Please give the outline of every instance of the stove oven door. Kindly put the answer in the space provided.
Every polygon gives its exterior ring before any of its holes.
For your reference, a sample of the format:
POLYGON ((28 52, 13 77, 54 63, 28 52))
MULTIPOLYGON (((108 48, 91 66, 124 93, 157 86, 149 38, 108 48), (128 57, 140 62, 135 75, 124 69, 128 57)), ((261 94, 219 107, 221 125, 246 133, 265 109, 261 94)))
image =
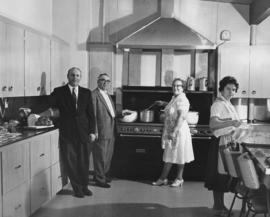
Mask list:
POLYGON ((154 180, 158 178, 161 172, 163 163, 162 158, 163 151, 161 147, 161 136, 157 135, 139 135, 125 134, 121 134, 116 138, 115 149, 112 164, 112 175, 117 178, 129 179, 136 180, 154 180))

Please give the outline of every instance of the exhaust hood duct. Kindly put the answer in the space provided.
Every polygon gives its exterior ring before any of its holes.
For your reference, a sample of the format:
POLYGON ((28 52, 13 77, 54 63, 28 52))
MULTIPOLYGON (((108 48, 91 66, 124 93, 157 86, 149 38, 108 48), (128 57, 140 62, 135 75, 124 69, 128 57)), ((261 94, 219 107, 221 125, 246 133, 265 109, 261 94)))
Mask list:
POLYGON ((174 18, 158 18, 158 19, 143 27, 139 30, 128 36, 117 43, 117 47, 122 48, 134 48, 157 49, 163 48, 180 49, 215 49, 215 44, 210 41, 198 33, 188 27, 174 18))
POLYGON ((162 48, 177 49, 188 49, 186 50, 195 49, 214 49, 216 48, 215 44, 210 41, 206 38, 182 23, 178 20, 174 18, 174 0, 160 0, 161 8, 161 17, 158 18, 152 21, 148 24, 142 27, 133 33, 122 39, 115 44, 119 48, 133 48, 158 49, 162 48))

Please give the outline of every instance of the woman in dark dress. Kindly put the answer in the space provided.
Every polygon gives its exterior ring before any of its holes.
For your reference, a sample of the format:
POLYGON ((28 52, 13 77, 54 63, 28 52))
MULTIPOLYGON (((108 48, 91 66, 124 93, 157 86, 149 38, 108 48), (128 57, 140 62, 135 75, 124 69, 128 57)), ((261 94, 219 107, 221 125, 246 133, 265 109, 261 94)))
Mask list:
POLYGON ((233 190, 237 182, 236 178, 231 178, 225 171, 223 163, 220 152, 232 141, 232 134, 241 124, 239 117, 234 107, 231 103, 230 100, 235 94, 239 86, 235 78, 230 76, 226 76, 220 81, 219 86, 220 95, 215 101, 211 107, 210 123, 210 127, 214 135, 211 144, 208 158, 207 171, 205 183, 205 187, 212 191, 213 191, 213 197, 214 201, 213 210, 215 212, 215 216, 227 216, 228 210, 224 204, 224 193, 233 190))

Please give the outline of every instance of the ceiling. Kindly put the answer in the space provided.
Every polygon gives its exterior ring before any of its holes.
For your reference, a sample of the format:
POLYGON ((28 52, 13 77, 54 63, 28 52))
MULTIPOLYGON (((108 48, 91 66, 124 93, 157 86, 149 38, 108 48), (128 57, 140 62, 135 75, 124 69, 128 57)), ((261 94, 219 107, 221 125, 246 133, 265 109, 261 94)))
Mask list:
POLYGON ((220 2, 230 3, 245 4, 251 4, 253 0, 201 0, 203 1, 207 1, 220 2))

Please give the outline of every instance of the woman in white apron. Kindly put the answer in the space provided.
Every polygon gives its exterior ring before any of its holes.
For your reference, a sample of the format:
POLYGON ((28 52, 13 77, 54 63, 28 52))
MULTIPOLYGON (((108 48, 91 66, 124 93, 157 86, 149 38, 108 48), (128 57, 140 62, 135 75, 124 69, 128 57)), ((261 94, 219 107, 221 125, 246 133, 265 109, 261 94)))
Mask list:
POLYGON ((227 76, 222 79, 219 83, 219 89, 221 96, 217 98, 211 107, 210 122, 210 128, 212 129, 214 136, 212 139, 212 143, 209 152, 207 170, 206 174, 205 187, 213 191, 214 202, 213 209, 217 217, 218 216, 226 216, 228 211, 224 204, 224 193, 228 192, 234 188, 237 182, 237 180, 230 177, 225 171, 222 159, 221 160, 220 150, 222 150, 232 141, 234 130, 242 124, 237 113, 234 107, 230 101, 235 94, 237 90, 239 85, 234 77, 227 76))
POLYGON ((162 148, 164 149, 163 158, 164 164, 161 176, 156 182, 152 184, 158 186, 162 185, 167 184, 168 180, 167 179, 168 174, 173 164, 177 164, 177 173, 176 178, 170 187, 181 187, 183 184, 183 178, 182 176, 185 164, 194 160, 194 156, 193 151, 191 135, 189 127, 186 118, 190 105, 188 100, 183 90, 183 83, 181 79, 175 78, 172 84, 173 94, 174 94, 171 100, 165 108, 165 117, 163 133, 162 138, 162 148))

